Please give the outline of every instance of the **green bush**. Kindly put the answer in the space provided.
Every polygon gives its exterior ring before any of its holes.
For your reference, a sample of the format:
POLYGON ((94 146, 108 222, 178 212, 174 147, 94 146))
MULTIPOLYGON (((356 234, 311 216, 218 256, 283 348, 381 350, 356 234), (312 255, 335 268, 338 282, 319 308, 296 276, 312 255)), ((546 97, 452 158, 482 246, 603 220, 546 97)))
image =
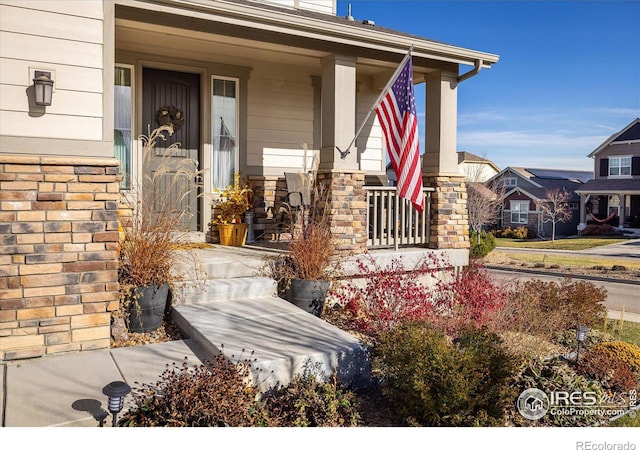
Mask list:
POLYGON ((383 393, 390 403, 409 423, 431 426, 502 426, 506 407, 513 401, 514 393, 507 385, 514 371, 513 362, 502 348, 500 338, 486 329, 464 328, 453 342, 441 331, 433 328, 425 322, 412 322, 403 324, 382 336, 375 349, 373 363, 381 378, 383 393))
POLYGON ((470 237, 470 258, 481 258, 486 256, 496 247, 496 243, 495 238, 493 234, 482 231, 480 234, 480 239, 478 242, 478 234, 472 230, 470 237))
POLYGON ((357 426, 360 418, 357 407, 358 403, 353 392, 343 390, 338 384, 334 375, 332 382, 319 382, 312 376, 298 376, 287 386, 266 394, 263 399, 263 405, 273 419, 273 425, 283 427, 334 427, 357 426))

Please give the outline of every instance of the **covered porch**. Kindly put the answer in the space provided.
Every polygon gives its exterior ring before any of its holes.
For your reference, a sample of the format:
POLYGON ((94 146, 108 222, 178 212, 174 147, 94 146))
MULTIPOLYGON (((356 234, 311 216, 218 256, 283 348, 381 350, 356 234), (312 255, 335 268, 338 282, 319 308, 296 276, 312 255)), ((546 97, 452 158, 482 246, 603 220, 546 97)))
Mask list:
POLYGON ((345 252, 360 252, 367 248, 418 245, 441 249, 467 249, 466 190, 457 167, 456 140, 457 110, 457 84, 498 61, 498 57, 324 14, 245 2, 173 2, 116 1, 114 7, 115 66, 128 72, 120 84, 129 94, 131 144, 129 151, 131 178, 142 176, 137 136, 153 126, 158 108, 169 105, 187 113, 184 127, 175 136, 192 153, 204 175, 189 189, 196 194, 186 207, 194 209, 192 230, 207 233, 211 219, 212 190, 232 184, 235 172, 249 181, 257 193, 253 209, 256 235, 272 240, 273 212, 286 194, 284 172, 306 172, 315 166, 317 181, 329 189, 328 211, 333 231, 345 252), (372 187, 367 181, 384 178, 387 161, 381 129, 373 113, 349 152, 345 151, 401 59, 413 45, 414 84, 426 83, 426 98, 422 99, 427 118, 422 171, 428 200, 427 214, 417 216, 396 199, 382 181, 372 187), (186 84, 191 95, 179 93, 186 84), (471 66, 465 74, 459 67, 471 66))
POLYGON ((583 230, 588 224, 608 224, 621 230, 625 230, 630 232, 640 228, 640 188, 637 181, 632 179, 620 180, 606 180, 593 180, 587 183, 576 192, 580 195, 580 220, 579 231, 583 230))

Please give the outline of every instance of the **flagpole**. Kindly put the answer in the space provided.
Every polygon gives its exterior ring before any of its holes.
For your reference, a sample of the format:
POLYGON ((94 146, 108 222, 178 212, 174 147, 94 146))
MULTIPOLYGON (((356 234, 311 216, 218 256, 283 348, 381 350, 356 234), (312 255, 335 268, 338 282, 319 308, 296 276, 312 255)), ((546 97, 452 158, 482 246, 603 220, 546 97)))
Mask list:
POLYGON ((407 53, 385 86, 372 106, 369 110, 365 118, 362 122, 357 131, 354 137, 345 151, 343 151, 336 146, 336 149, 340 152, 341 159, 345 159, 350 152, 350 148, 352 147, 360 133, 361 133, 367 121, 372 113, 376 108, 387 91, 398 75, 408 58, 411 58, 414 46, 412 44, 407 53))

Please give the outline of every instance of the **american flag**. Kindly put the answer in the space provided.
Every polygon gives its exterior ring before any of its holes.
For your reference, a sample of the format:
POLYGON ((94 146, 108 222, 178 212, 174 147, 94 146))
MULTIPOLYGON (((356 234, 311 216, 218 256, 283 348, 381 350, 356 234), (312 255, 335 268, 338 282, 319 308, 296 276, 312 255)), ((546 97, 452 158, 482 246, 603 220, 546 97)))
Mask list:
POLYGON ((415 98, 412 79, 412 60, 409 52, 403 64, 396 73, 396 78, 391 81, 391 85, 383 95, 380 102, 376 108, 376 114, 382 127, 390 160, 397 178, 397 188, 400 197, 411 201, 417 211, 422 212, 424 208, 424 202, 422 178, 419 154, 419 144, 415 98))

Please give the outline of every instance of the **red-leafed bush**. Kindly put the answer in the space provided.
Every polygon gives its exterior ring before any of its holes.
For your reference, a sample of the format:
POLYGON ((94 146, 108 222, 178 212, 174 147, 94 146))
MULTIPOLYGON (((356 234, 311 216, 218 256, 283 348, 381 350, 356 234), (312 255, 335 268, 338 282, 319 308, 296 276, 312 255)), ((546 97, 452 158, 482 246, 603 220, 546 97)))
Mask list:
POLYGON ((495 282, 484 267, 473 264, 463 270, 462 274, 454 281, 451 287, 453 294, 453 302, 452 309, 453 317, 464 323, 472 323, 478 326, 486 325, 490 322, 497 311, 504 307, 507 295, 506 291, 495 282))
POLYGON ((439 261, 435 254, 423 259, 412 268, 406 268, 401 257, 394 259, 386 266, 382 266, 368 254, 362 259, 357 260, 358 274, 365 280, 363 287, 355 281, 345 283, 335 294, 347 313, 349 320, 356 330, 375 336, 384 331, 390 330, 399 324, 408 321, 424 320, 432 317, 444 300, 439 296, 443 282, 436 280, 436 272, 444 266, 444 261, 439 261))

